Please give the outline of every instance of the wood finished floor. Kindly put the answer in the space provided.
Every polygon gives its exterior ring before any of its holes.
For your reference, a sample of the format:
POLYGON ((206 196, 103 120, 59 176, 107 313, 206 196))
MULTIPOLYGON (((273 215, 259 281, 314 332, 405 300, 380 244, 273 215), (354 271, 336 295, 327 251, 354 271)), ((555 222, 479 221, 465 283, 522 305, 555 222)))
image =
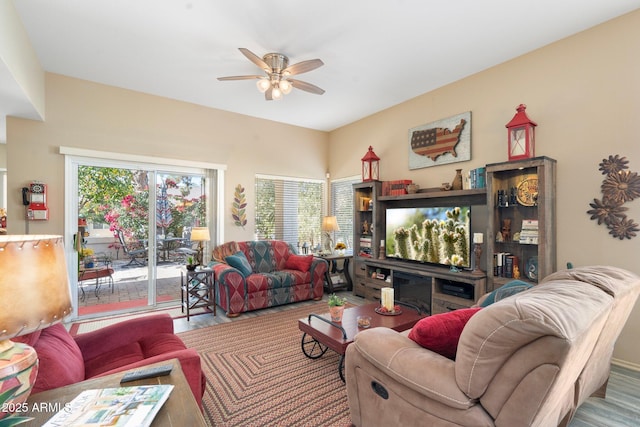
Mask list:
MULTIPOLYGON (((613 365, 612 371, 608 386, 606 399, 590 398, 580 407, 569 427, 640 427, 640 372, 613 365)), ((180 332, 225 323, 287 310, 289 308, 303 304, 311 305, 316 301, 308 301, 293 305, 283 306, 246 313, 231 319, 226 317, 222 311, 218 311, 217 316, 206 314, 191 316, 190 322, 183 318, 174 320, 175 331, 180 332)), ((335 293, 347 298, 348 302, 358 305, 365 303, 362 297, 353 296, 351 292, 343 291, 335 293)), ((327 299, 326 293, 323 299, 327 299)))

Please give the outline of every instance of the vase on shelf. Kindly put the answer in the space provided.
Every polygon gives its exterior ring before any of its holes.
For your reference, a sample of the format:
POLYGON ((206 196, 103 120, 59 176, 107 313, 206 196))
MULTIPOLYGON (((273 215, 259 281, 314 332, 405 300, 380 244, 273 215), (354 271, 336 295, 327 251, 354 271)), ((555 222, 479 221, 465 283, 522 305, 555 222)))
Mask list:
POLYGON ((451 189, 454 190, 463 190, 463 186, 462 169, 456 169, 456 174, 451 184, 451 189))

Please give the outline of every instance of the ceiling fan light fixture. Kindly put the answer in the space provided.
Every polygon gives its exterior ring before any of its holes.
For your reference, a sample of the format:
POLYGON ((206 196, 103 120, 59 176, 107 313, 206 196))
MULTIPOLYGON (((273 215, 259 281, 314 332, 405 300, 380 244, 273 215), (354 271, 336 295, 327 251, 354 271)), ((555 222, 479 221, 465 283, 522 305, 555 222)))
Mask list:
POLYGON ((293 86, 292 85, 289 81, 285 79, 286 80, 281 80, 279 84, 279 87, 283 94, 287 95, 288 94, 292 91, 293 86))
POLYGON ((258 79, 256 84, 259 91, 265 94, 266 101, 282 99, 284 95, 289 94, 294 88, 314 94, 321 95, 326 91, 310 83, 295 79, 289 79, 289 76, 299 75, 316 69, 325 64, 319 59, 305 60, 289 66, 289 61, 288 57, 280 53, 268 53, 261 58, 246 48, 239 48, 242 54, 266 73, 266 76, 254 75, 244 75, 238 76, 218 77, 219 81, 258 79))
POLYGON ((262 78, 258 80, 257 85, 258 90, 262 93, 266 92, 269 88, 271 84, 269 80, 266 78, 262 78))

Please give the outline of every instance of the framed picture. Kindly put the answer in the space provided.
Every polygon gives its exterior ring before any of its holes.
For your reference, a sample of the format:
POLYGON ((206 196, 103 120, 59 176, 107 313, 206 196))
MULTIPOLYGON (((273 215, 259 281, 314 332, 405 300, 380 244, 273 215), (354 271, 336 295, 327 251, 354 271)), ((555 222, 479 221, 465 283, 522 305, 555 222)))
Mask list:
POLYGON ((471 111, 416 127, 410 129, 408 133, 409 169, 418 169, 444 164, 471 160, 471 111))

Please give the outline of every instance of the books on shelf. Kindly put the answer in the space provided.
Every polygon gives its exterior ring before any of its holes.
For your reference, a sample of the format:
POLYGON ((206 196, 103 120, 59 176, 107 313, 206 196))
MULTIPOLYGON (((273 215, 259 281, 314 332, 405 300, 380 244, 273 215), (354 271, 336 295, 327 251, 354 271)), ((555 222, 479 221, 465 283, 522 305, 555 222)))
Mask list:
POLYGON ((372 246, 372 241, 371 237, 361 237, 359 242, 361 248, 371 248, 372 246))
POLYGON ((402 195, 407 194, 407 186, 413 182, 412 180, 396 180, 392 181, 382 181, 382 195, 385 196, 402 195))
POLYGON ((372 257, 372 251, 370 247, 361 247, 359 252, 358 255, 358 256, 370 258, 372 257))
POLYGON ((104 425, 121 427, 150 426, 153 420, 169 396, 174 387, 173 385, 150 385, 86 390, 82 392, 47 422, 43 427, 71 427, 75 426, 104 425))
POLYGON ((469 171, 469 175, 470 187, 472 189, 478 189, 486 187, 486 167, 479 167, 469 171))
POLYGON ((514 265, 519 268, 519 260, 517 256, 512 254, 508 252, 499 252, 493 254, 494 259, 493 268, 493 275, 499 277, 513 278, 514 265))
POLYGON ((524 219, 522 222, 522 227, 521 229, 519 243, 522 244, 538 244, 538 220, 530 219, 524 219))

